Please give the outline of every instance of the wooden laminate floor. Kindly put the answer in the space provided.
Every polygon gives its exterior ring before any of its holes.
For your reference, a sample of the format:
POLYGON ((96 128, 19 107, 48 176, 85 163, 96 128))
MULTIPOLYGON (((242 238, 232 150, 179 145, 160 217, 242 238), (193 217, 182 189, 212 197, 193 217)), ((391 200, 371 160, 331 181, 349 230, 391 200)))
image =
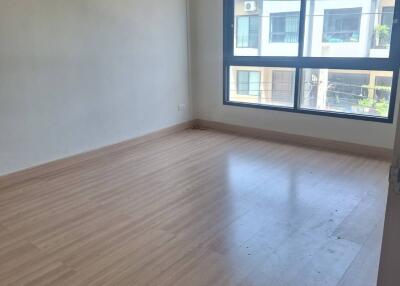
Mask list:
POLYGON ((381 161, 276 143, 212 131, 187 130, 145 143, 120 148, 109 154, 90 159, 34 179, 4 187, 0 191, 0 285, 83 285, 162 285, 181 286, 256 285, 269 286, 292 285, 299 286, 308 285, 373 286, 376 279, 387 190, 388 163, 381 161))

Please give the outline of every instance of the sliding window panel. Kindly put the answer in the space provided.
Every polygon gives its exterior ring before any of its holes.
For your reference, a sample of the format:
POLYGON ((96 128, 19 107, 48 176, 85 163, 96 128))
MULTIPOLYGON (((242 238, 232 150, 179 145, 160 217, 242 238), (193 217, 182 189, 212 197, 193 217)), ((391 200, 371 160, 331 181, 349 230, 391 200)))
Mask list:
POLYGON ((342 113, 385 118, 389 117, 392 90, 393 72, 389 71, 344 70, 330 69, 302 69, 301 81, 300 108, 304 109, 330 112, 335 113, 342 113))
POLYGON ((390 54, 392 31, 394 20, 394 12, 395 0, 307 0, 306 10, 304 48, 304 56, 311 57, 346 57, 369 58, 388 58, 390 54))
POLYGON ((291 68, 258 67, 241 66, 230 66, 230 77, 229 102, 267 106, 288 107, 294 107, 295 76, 296 69, 291 68))
POLYGON ((235 0, 234 15, 234 21, 235 25, 234 34, 234 56, 297 56, 299 47, 300 9, 301 1, 293 0, 284 1, 269 0, 265 1, 255 0, 235 0))

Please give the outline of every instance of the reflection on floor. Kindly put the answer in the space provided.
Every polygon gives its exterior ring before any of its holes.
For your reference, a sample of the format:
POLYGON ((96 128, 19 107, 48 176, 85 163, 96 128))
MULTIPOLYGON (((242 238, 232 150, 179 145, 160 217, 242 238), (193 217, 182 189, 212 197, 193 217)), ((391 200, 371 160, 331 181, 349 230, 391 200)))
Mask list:
POLYGON ((71 167, 0 190, 0 281, 5 285, 170 285, 176 286, 219 285, 330 285, 373 286, 376 280, 387 188, 388 163, 359 157, 287 145, 212 131, 187 130, 146 143, 127 146, 109 154, 77 163, 71 167))

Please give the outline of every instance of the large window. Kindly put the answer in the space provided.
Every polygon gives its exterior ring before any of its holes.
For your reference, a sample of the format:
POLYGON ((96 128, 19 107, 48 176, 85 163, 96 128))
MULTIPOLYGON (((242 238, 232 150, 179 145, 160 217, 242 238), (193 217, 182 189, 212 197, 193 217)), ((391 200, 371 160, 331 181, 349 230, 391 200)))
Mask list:
POLYGON ((224 0, 224 104, 251 108, 259 108, 382 122, 393 122, 393 117, 399 69, 400 34, 395 19, 398 12, 394 0, 359 0, 355 1, 323 0, 254 0, 224 0))

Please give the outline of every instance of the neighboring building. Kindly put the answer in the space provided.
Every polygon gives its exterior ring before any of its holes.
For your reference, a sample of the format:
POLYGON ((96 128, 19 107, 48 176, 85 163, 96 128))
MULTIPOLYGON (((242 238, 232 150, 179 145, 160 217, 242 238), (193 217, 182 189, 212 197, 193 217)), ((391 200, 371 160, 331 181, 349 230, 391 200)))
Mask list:
MULTIPOLYGON (((389 56, 391 32, 394 14, 394 0, 307 0, 304 46, 304 55, 311 57, 361 57, 384 58, 389 56)), ((305 108, 386 116, 388 111, 392 72, 337 70, 317 70, 305 69, 302 73, 302 91, 300 97, 300 105, 305 108)), ((297 56, 299 48, 300 1, 289 1, 235 0, 235 29, 234 50, 235 56, 297 56)), ((231 67, 230 100, 248 103, 284 106, 293 106, 295 69, 246 67, 231 67)))

